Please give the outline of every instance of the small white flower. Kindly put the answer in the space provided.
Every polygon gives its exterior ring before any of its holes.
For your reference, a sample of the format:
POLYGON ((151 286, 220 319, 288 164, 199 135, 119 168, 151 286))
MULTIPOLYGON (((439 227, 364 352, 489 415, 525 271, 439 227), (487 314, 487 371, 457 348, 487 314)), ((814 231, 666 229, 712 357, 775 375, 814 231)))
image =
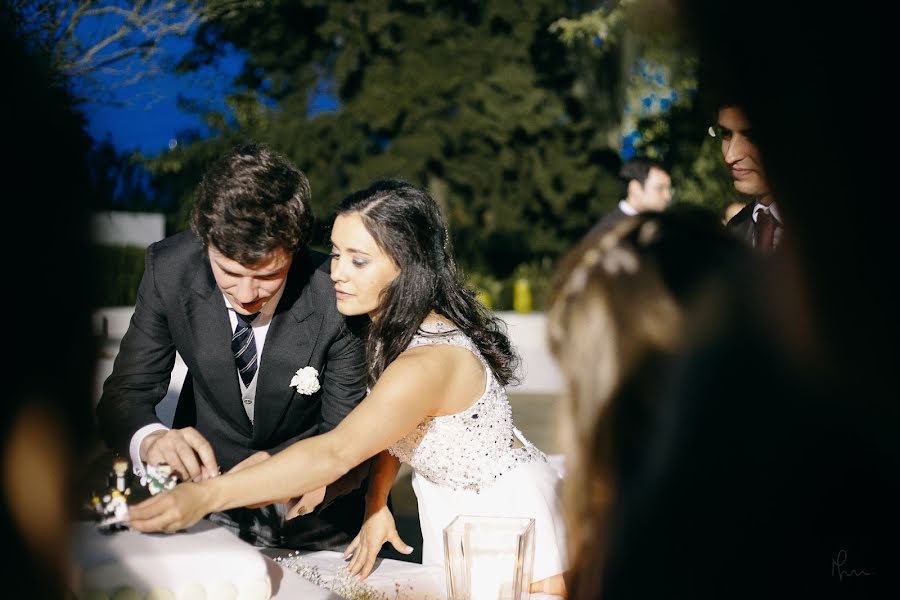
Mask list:
POLYGON ((316 369, 310 366, 306 366, 298 370, 290 382, 290 386, 295 387, 298 393, 305 395, 309 395, 315 393, 321 388, 318 379, 318 373, 316 369))

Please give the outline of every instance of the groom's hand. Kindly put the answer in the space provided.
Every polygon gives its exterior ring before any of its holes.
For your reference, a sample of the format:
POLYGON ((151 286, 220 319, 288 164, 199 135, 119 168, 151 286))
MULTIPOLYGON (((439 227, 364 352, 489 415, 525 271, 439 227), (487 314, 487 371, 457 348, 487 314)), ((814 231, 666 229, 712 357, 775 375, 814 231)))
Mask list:
POLYGON ((287 513, 285 519, 288 520, 311 513, 323 502, 326 492, 326 485, 306 493, 297 499, 292 499, 287 503, 294 503, 287 513))
POLYGON ((264 461, 270 457, 269 453, 265 451, 258 451, 235 465, 226 473, 235 473, 264 461))
POLYGON ((191 427, 186 428, 154 431, 145 437, 141 444, 140 455, 143 461, 150 464, 168 463, 182 481, 200 481, 216 476, 219 470, 212 447, 202 434, 191 427))

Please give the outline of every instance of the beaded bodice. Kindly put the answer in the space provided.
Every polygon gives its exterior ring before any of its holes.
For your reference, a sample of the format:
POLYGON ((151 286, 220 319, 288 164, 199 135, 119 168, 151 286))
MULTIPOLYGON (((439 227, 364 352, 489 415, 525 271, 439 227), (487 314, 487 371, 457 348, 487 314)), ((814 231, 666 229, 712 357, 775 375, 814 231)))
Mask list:
POLYGON ((476 355, 486 371, 486 384, 484 394, 467 409, 455 414, 427 418, 388 450, 401 461, 410 465, 416 473, 438 484, 455 489, 479 490, 490 485, 522 462, 547 461, 544 453, 527 441, 519 430, 514 427, 511 408, 504 387, 498 382, 489 366, 476 347, 466 335, 446 323, 439 322, 422 325, 407 348, 412 348, 424 345, 444 344, 464 347, 476 355), (514 448, 514 436, 522 445, 514 448))

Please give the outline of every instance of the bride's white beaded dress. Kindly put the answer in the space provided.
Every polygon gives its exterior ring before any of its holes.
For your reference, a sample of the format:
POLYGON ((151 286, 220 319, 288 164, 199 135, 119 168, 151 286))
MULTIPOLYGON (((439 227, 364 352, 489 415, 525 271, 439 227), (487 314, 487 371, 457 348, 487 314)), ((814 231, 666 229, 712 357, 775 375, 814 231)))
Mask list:
POLYGON ((563 572, 565 541, 557 488, 559 477, 543 452, 528 441, 514 425, 507 394, 472 341, 452 325, 441 321, 422 325, 408 347, 441 344, 459 346, 467 349, 477 357, 485 369, 486 383, 484 394, 468 408, 456 414, 426 418, 411 432, 391 447, 390 452, 413 469, 412 485, 416 495, 423 538, 423 564, 443 564, 443 530, 457 515, 472 515, 506 517, 529 517, 535 519, 535 546, 534 579, 540 579, 563 572))

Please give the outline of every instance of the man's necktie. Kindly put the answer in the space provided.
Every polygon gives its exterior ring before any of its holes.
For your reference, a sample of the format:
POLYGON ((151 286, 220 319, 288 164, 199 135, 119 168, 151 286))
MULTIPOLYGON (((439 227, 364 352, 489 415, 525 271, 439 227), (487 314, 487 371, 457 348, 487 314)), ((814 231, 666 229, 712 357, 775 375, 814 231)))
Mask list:
POLYGON ((765 253, 770 252, 773 248, 774 237, 777 221, 768 210, 760 210, 757 214, 757 219, 755 229, 755 248, 760 251, 765 253))
POLYGON ((243 383, 248 386, 257 371, 257 354, 255 340, 251 323, 259 314, 245 315, 236 312, 237 324, 233 335, 231 344, 235 359, 236 366, 243 383))

